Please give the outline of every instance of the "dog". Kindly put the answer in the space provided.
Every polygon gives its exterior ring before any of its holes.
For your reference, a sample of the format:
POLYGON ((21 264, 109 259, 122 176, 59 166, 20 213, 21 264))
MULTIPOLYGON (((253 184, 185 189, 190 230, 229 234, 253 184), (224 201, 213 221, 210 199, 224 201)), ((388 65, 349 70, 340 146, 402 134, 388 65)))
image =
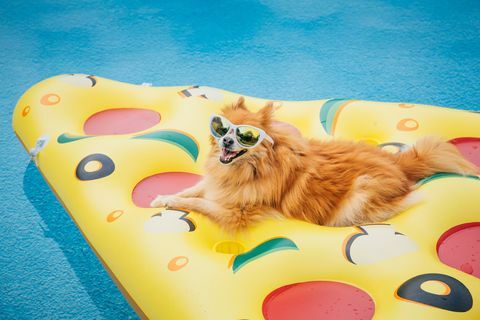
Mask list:
POLYGON ((470 175, 479 173, 476 166, 464 159, 454 146, 436 137, 424 137, 407 150, 394 154, 384 151, 377 147, 360 142, 307 139, 278 124, 273 117, 275 109, 271 101, 256 113, 249 111, 242 96, 237 102, 224 108, 221 115, 212 116, 210 121, 211 139, 211 149, 205 167, 205 175, 198 184, 173 196, 158 196, 151 202, 152 207, 171 207, 200 213, 206 215, 226 230, 235 231, 241 230, 267 217, 284 217, 297 219, 320 225, 340 227, 382 222, 421 201, 415 187, 417 181, 438 172, 446 172, 470 175))

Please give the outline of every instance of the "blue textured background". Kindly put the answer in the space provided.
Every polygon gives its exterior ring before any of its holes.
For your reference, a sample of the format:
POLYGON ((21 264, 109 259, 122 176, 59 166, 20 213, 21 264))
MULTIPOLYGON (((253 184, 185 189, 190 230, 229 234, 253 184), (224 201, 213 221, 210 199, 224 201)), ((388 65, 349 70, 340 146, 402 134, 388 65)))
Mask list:
POLYGON ((200 1, 111 1, 11 1, 1 0, 0 5, 0 102, 1 122, 0 153, 0 319, 121 319, 136 317, 26 155, 11 129, 11 115, 17 99, 28 87, 47 77, 64 73, 88 73, 132 83, 150 82, 159 86, 198 84, 208 85, 265 98, 302 100, 339 97, 374 100, 414 102, 480 110, 480 2, 476 0, 464 1, 430 1, 372 0, 358 1, 326 0, 200 1))

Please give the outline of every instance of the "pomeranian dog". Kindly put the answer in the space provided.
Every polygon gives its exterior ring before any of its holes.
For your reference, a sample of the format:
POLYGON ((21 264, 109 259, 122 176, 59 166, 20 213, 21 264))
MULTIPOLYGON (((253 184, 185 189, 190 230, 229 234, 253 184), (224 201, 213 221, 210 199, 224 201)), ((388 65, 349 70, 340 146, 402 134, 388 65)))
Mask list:
POLYGON ((458 173, 463 175, 476 174, 478 169, 462 157, 454 146, 435 137, 425 137, 408 150, 395 154, 384 151, 374 146, 359 142, 339 141, 323 141, 305 138, 273 120, 274 106, 270 102, 257 113, 249 112, 242 97, 234 104, 223 109, 221 115, 215 115, 210 118, 211 143, 212 147, 206 164, 204 177, 198 184, 175 195, 159 196, 151 203, 152 208, 164 206, 193 211, 206 215, 225 229, 232 231, 240 230, 266 217, 283 216, 326 226, 350 226, 383 221, 406 209, 419 201, 414 190, 416 181, 438 172, 458 173))

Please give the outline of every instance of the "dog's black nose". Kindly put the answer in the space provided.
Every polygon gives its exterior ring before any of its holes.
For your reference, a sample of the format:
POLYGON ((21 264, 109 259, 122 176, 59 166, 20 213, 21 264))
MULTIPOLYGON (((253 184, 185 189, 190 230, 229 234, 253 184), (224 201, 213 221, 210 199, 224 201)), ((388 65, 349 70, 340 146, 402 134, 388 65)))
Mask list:
POLYGON ((223 141, 223 145, 226 147, 230 147, 229 146, 233 145, 234 141, 233 138, 229 137, 224 137, 222 143, 223 141))

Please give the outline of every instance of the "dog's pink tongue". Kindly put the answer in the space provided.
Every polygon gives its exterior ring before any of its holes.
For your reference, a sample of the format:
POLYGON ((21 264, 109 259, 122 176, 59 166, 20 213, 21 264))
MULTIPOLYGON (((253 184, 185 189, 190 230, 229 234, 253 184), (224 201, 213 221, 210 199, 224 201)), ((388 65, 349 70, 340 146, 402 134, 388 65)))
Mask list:
POLYGON ((220 159, 223 161, 228 161, 234 156, 238 153, 237 152, 228 150, 229 149, 223 148, 222 149, 222 154, 220 155, 220 159))

